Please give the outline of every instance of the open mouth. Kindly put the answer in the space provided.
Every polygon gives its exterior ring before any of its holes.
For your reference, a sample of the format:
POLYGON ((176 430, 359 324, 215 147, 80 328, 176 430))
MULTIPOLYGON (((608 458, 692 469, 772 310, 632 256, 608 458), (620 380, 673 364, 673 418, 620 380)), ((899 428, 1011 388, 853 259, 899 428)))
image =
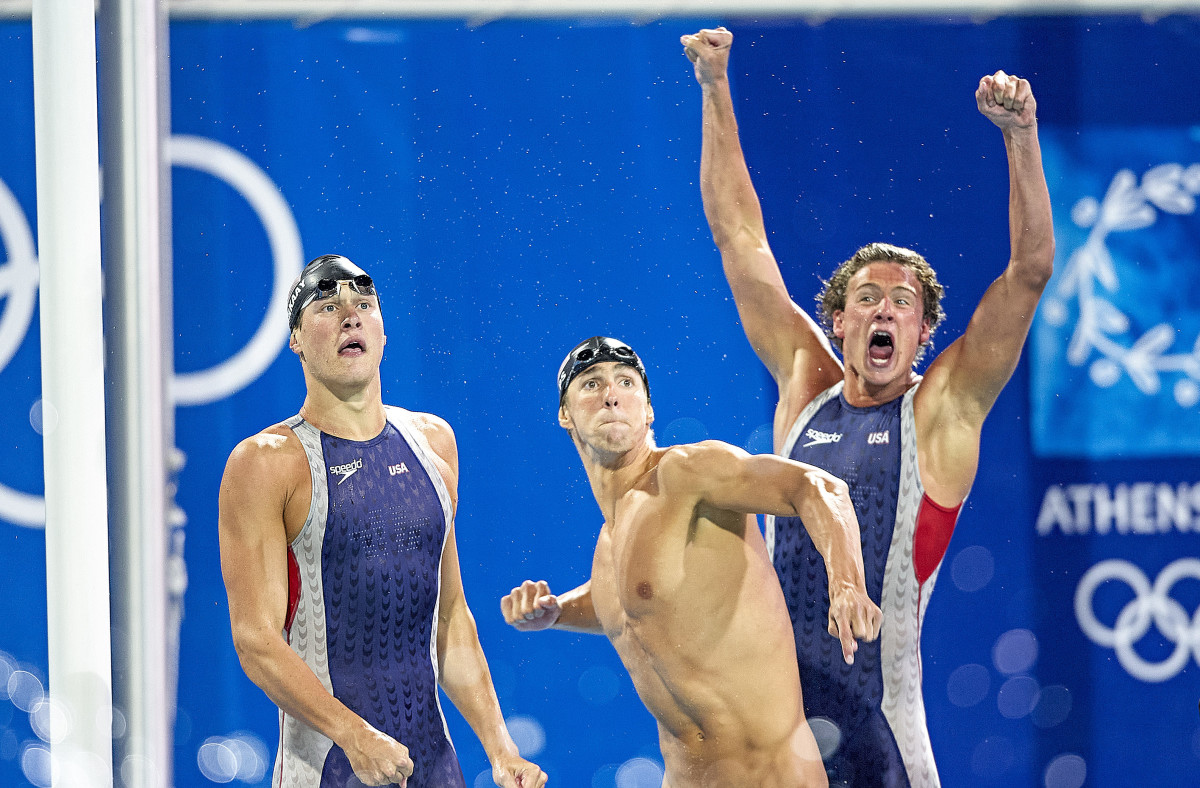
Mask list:
POLYGON ((361 343, 357 341, 351 341, 339 348, 338 354, 342 356, 353 355, 359 355, 366 351, 361 343))
POLYGON ((888 361, 894 353, 894 344, 892 336, 886 332, 882 331, 875 331, 871 336, 868 351, 871 359, 882 363, 888 361))

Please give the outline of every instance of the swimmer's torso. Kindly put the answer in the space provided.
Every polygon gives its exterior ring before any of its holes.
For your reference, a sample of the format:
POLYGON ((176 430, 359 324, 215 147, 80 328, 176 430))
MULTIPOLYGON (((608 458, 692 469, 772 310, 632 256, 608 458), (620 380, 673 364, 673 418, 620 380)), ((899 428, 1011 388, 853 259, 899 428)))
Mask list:
MULTIPOLYGON (((311 472, 311 499, 304 527, 289 546, 289 603, 284 636, 304 660, 330 692, 366 721, 407 747, 415 765, 409 788, 465 785, 439 703, 436 646, 441 560, 451 516, 450 495, 428 449, 409 425, 409 413, 388 407, 388 420, 379 436, 368 441, 345 440, 323 433, 297 416, 286 423, 303 446, 311 472)), ((353 776, 344 752, 323 735, 281 712, 281 739, 272 786, 331 788, 351 784, 353 776)))
POLYGON ((770 774, 790 774, 784 785, 797 786, 794 750, 817 752, 802 715, 799 681, 795 673, 794 645, 784 602, 754 519, 661 494, 653 470, 617 504, 614 517, 602 528, 592 566, 591 595, 597 617, 628 669, 640 697, 659 722, 660 739, 671 788, 704 784, 716 767, 733 770, 729 778, 760 780, 755 785, 772 785, 770 774))
POLYGON ((767 530, 773 558, 793 624, 807 716, 829 720, 839 732, 838 744, 826 757, 831 779, 859 788, 937 788, 939 781, 925 720, 920 667, 920 636, 922 620, 959 510, 939 507, 925 494, 918 465, 914 408, 918 387, 885 404, 862 408, 848 405, 839 382, 813 400, 798 417, 779 453, 829 471, 847 482, 859 521, 867 591, 884 612, 879 640, 861 643, 853 665, 844 664, 836 642, 820 636, 826 625, 828 605, 827 578, 823 561, 799 518, 767 518, 767 530))

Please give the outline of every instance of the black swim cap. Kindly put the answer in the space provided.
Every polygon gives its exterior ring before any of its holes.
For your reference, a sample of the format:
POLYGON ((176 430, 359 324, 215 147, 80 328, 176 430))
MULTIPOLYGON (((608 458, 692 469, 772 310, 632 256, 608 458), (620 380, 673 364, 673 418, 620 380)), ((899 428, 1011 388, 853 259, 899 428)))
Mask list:
POLYGON ((650 397, 645 367, 640 359, 630 346, 616 339, 600 336, 596 336, 579 343, 565 358, 558 373, 558 383, 560 395, 560 406, 563 401, 568 387, 574 378, 593 365, 605 362, 615 362, 633 367, 640 375, 646 390, 648 402, 650 397))
POLYGON ((372 279, 366 272, 347 258, 339 255, 328 254, 317 257, 308 263, 292 285, 287 303, 290 329, 295 329, 304 308, 317 299, 330 297, 338 293, 338 282, 350 280, 352 289, 361 294, 377 296, 372 279))

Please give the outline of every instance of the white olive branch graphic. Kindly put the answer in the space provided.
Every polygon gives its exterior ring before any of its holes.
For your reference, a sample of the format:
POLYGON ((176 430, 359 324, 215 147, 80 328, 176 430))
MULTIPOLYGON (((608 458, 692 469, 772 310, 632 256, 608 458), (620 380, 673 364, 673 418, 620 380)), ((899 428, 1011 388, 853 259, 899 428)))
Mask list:
POLYGON ((1142 175, 1140 185, 1134 173, 1127 169, 1117 172, 1101 202, 1092 197, 1081 198, 1072 209, 1071 218, 1078 227, 1091 228, 1084 245, 1072 252, 1055 289, 1044 305, 1044 317, 1051 325, 1062 326, 1068 319, 1067 302, 1074 298, 1078 304, 1078 320, 1067 350, 1067 362, 1076 367, 1085 365, 1095 352, 1100 356, 1091 362, 1088 373, 1094 384, 1105 389, 1117 383, 1124 373, 1146 396, 1160 393, 1164 373, 1180 375, 1173 388, 1174 400, 1185 409, 1200 402, 1200 335, 1188 352, 1168 353, 1179 331, 1169 324, 1160 322, 1135 339, 1127 336, 1131 319, 1108 297, 1119 290, 1117 267, 1107 246, 1109 234, 1146 228, 1158 220, 1159 212, 1180 216, 1194 215, 1200 190, 1200 164, 1185 165, 1170 163, 1152 167, 1142 175))

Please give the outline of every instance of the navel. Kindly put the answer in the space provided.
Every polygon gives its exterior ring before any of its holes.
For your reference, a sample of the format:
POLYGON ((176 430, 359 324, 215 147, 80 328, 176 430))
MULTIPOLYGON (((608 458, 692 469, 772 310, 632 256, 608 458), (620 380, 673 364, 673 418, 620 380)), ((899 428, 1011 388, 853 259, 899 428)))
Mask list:
POLYGON ((636 587, 636 591, 639 597, 645 600, 650 600, 653 596, 653 588, 650 582, 645 580, 638 583, 636 587))

